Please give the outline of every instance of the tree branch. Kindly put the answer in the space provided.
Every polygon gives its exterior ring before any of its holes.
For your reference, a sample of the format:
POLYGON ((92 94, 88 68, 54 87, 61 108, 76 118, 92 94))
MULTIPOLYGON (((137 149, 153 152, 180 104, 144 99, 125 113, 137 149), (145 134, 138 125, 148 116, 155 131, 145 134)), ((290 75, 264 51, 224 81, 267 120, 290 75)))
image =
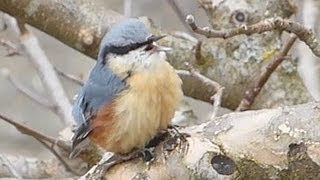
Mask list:
POLYGON ((105 32, 115 23, 124 18, 124 17, 117 13, 100 7, 95 9, 89 9, 93 6, 80 5, 78 1, 45 0, 47 1, 39 0, 26 0, 22 1, 6 0, 0 0, 0 10, 14 16, 22 22, 27 23, 47 33, 68 45, 89 56, 95 58, 98 52, 100 41, 105 32))
POLYGON ((21 55, 21 54, 18 49, 15 45, 15 44, 10 41, 6 40, 2 38, 0 38, 0 44, 8 49, 8 54, 6 56, 21 55))
POLYGON ((75 76, 68 74, 64 72, 60 69, 59 69, 56 67, 54 67, 54 68, 58 75, 62 76, 71 81, 81 86, 85 85, 84 84, 84 81, 81 79, 75 76))
MULTIPOLYGON (((8 162, 20 173, 21 177, 16 179, 46 179, 48 178, 51 179, 64 179, 74 177, 68 172, 65 169, 61 164, 60 161, 58 161, 54 159, 49 159, 43 160, 29 157, 10 155, 12 154, 4 154, 0 153, 0 157, 5 157, 7 161, 3 161, 3 158, 0 158, 0 164, 4 164, 4 163, 8 162)), ((3 178, 14 178, 10 172, 4 167, 6 166, 0 166, 0 177, 3 178)), ((78 166, 79 168, 79 163, 78 166)))
POLYGON ((285 60, 285 56, 286 56, 293 45, 297 38, 297 36, 292 34, 288 41, 280 52, 275 58, 265 69, 259 77, 257 81, 253 83, 253 86, 246 91, 243 98, 240 103, 236 110, 241 111, 248 110, 253 103, 256 97, 259 93, 264 85, 272 74, 281 63, 285 60))
POLYGON ((14 177, 18 179, 22 179, 22 176, 20 174, 12 164, 7 157, 1 154, 0 155, 0 162, 2 162, 2 164, 8 168, 10 172, 13 176, 14 177))
POLYGON ((124 0, 123 5, 124 9, 123 7, 124 11, 123 9, 124 15, 124 16, 129 17, 131 17, 132 13, 132 0, 124 0))
POLYGON ((37 140, 47 149, 58 159, 65 168, 67 171, 79 176, 80 174, 74 170, 69 165, 61 156, 54 148, 53 146, 55 145, 53 143, 50 147, 47 143, 40 139, 34 138, 37 140))
POLYGON ((207 86, 207 89, 212 89, 210 90, 214 93, 212 94, 210 99, 213 101, 213 111, 211 117, 211 119, 215 117, 216 117, 219 107, 220 109, 221 104, 221 100, 223 93, 224 87, 223 87, 218 83, 202 75, 194 69, 194 68, 191 64, 187 63, 186 64, 186 65, 189 71, 179 70, 175 71, 181 76, 179 77, 188 76, 196 78, 196 79, 200 82, 207 86))
POLYGON ((70 147, 71 148, 69 144, 60 140, 54 138, 41 133, 17 122, 1 114, 0 113, 0 118, 10 124, 14 126, 17 130, 23 134, 28 135, 37 139, 39 139, 48 142, 52 144, 56 144, 61 148, 67 151, 70 151, 70 147))
POLYGON ((45 107, 51 110, 55 113, 57 113, 56 107, 50 102, 45 98, 37 93, 29 89, 20 82, 15 78, 13 77, 8 69, 2 68, 1 71, 2 75, 18 90, 32 100, 40 105, 45 107))
MULTIPOLYGON (((319 177, 320 173, 320 168, 319 135, 316 133, 319 129, 319 104, 312 103, 283 108, 231 113, 199 125, 179 129, 179 131, 191 135, 187 139, 189 146, 187 154, 183 154, 178 146, 173 151, 167 152, 162 148, 166 146, 163 143, 156 147, 156 157, 153 163, 146 170, 146 164, 141 160, 135 159, 113 167, 106 173, 106 179, 129 179, 141 177, 152 179, 176 178, 181 179, 236 179, 240 177, 244 179, 255 179, 259 177, 282 179, 285 177, 292 177, 304 179, 319 177), (306 146, 300 146, 295 142, 304 142, 306 146)), ((96 177, 102 171, 94 171, 99 165, 92 168, 88 173, 96 177)))
POLYGON ((188 32, 189 33, 194 37, 195 37, 195 34, 186 23, 185 20, 185 14, 181 9, 177 3, 176 0, 167 0, 167 2, 173 11, 177 16, 182 24, 188 32))
POLYGON ((196 33, 206 36, 208 38, 224 38, 224 39, 244 34, 245 35, 251 35, 257 33, 261 33, 276 30, 285 31, 291 33, 293 33, 311 49, 316 56, 320 57, 320 45, 313 31, 296 22, 278 17, 279 18, 270 18, 249 26, 243 25, 237 28, 220 30, 218 31, 207 27, 205 28, 201 28, 196 25, 194 17, 191 15, 187 15, 186 21, 192 29, 196 33))
MULTIPOLYGON (((66 95, 59 79, 58 78, 52 65, 41 48, 37 39, 25 26, 25 24, 19 23, 17 25, 20 31, 20 41, 23 49, 26 53, 29 59, 34 65, 40 74, 40 77, 48 92, 48 93, 57 109, 57 112, 60 117, 60 119, 65 125, 70 126, 74 123, 71 115, 71 111, 72 107, 66 95)), ((15 24, 11 25, 15 27, 15 24)))

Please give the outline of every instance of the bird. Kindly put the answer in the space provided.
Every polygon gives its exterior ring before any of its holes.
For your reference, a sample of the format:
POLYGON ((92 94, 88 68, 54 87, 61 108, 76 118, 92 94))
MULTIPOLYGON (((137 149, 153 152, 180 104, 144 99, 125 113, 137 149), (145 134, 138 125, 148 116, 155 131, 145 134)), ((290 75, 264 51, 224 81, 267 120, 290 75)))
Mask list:
POLYGON ((182 82, 175 70, 167 61, 166 53, 170 48, 159 46, 156 42, 166 36, 158 36, 151 34, 145 24, 137 19, 132 18, 123 21, 113 26, 104 36, 100 44, 97 60, 89 75, 88 79, 80 90, 74 103, 72 112, 75 122, 74 135, 72 139, 72 150, 70 157, 75 157, 88 142, 89 142, 108 152, 112 152, 118 154, 127 154, 135 150, 144 148, 144 146, 156 136, 159 131, 165 130, 171 125, 171 121, 175 113, 179 106, 183 96, 182 87, 182 82))

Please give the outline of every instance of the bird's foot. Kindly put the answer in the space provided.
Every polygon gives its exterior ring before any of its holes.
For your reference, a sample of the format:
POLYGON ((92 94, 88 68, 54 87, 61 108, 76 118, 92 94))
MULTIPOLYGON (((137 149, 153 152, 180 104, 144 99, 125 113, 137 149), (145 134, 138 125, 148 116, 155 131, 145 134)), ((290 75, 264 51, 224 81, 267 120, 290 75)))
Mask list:
POLYGON ((113 156, 104 157, 101 159, 96 168, 95 168, 93 173, 89 173, 86 175, 86 179, 104 179, 104 177, 107 171, 114 166, 123 162, 124 162, 140 157, 146 162, 147 162, 148 165, 153 162, 155 156, 154 151, 155 148, 153 147, 149 148, 145 148, 133 151, 133 152, 126 154, 122 155, 116 154, 111 155, 113 156))
POLYGON ((135 150, 127 154, 123 155, 119 155, 121 159, 122 158, 125 161, 131 160, 132 159, 141 157, 145 162, 148 162, 153 161, 155 156, 154 151, 155 148, 153 147, 146 147, 142 149, 135 150))
POLYGON ((186 133, 181 133, 177 128, 177 126, 172 125, 168 127, 168 131, 170 135, 170 136, 165 142, 163 146, 164 150, 169 151, 170 151, 174 150, 178 145, 180 151, 181 149, 185 154, 188 149, 189 145, 187 139, 187 137, 190 137, 190 135, 186 133))
POLYGON ((96 166, 95 168, 92 168, 92 172, 90 172, 91 170, 85 175, 81 178, 79 179, 101 179, 101 180, 105 179, 106 172, 111 168, 116 165, 121 163, 125 161, 125 160, 121 158, 121 156, 114 154, 110 155, 110 153, 106 153, 99 162, 96 166))

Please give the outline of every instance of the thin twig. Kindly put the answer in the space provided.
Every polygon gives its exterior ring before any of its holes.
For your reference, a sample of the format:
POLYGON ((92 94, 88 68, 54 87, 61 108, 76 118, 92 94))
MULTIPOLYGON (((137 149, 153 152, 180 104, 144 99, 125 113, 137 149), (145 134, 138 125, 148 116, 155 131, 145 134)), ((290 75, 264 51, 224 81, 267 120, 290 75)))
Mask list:
POLYGON ((4 164, 9 170, 13 176, 14 177, 18 179, 23 179, 21 175, 20 174, 8 159, 6 156, 0 154, 0 160, 1 158, 3 163, 4 161, 4 164))
POLYGON ((44 52, 41 48, 37 39, 26 27, 24 23, 14 23, 14 21, 10 21, 12 26, 15 27, 17 26, 20 31, 20 41, 23 49, 28 56, 30 61, 34 64, 40 74, 40 77, 47 90, 50 97, 53 102, 57 107, 57 111, 61 121, 66 125, 71 127, 74 122, 71 113, 72 108, 70 103, 53 67, 44 52))
POLYGON ((215 90, 215 94, 211 96, 211 100, 213 101, 213 111, 211 116, 211 120, 212 119, 217 116, 218 109, 220 108, 221 104, 221 100, 223 95, 224 87, 223 87, 218 83, 202 75, 197 71, 194 68, 191 64, 187 63, 185 63, 187 67, 189 72, 190 72, 190 75, 196 78, 200 81, 209 86, 215 90))
MULTIPOLYGON (((47 143, 40 139, 34 138, 37 140, 47 149, 60 161, 67 171, 68 171, 74 174, 74 175, 78 175, 79 176, 80 174, 71 168, 68 164, 60 155, 53 147, 54 146, 49 146, 47 143)), ((53 143, 52 145, 54 145, 53 143)))
POLYGON ((56 107, 44 97, 33 91, 28 88, 11 75, 10 71, 7 69, 3 68, 2 70, 1 68, 1 72, 4 77, 18 90, 32 100, 36 102, 40 105, 44 106, 49 109, 53 111, 54 112, 56 112, 56 107))
POLYGON ((18 49, 14 43, 8 40, 6 40, 2 38, 0 38, 0 44, 6 48, 7 48, 8 52, 9 53, 5 56, 8 56, 21 55, 21 54, 18 49))
POLYGON ((280 52, 275 58, 265 69, 259 77, 259 79, 253 83, 253 86, 246 91, 243 98, 240 103, 236 110, 237 111, 241 111, 248 110, 253 103, 256 97, 259 93, 264 85, 267 81, 271 75, 276 69, 286 58, 285 58, 293 45, 297 38, 297 36, 295 35, 291 35, 288 41, 280 52))
POLYGON ((201 50, 202 46, 202 41, 199 40, 194 48, 195 50, 195 55, 196 63, 199 65, 203 65, 205 62, 202 56, 201 50))
POLYGON ((28 135, 37 139, 40 139, 44 141, 48 142, 52 144, 57 144, 58 146, 59 147, 67 151, 70 151, 70 145, 67 144, 69 143, 59 140, 58 140, 54 138, 41 133, 33 129, 19 123, 1 114, 0 115, 0 119, 2 119, 8 123, 14 126, 17 130, 23 134, 28 135))
POLYGON ((20 132, 23 134, 28 135, 34 138, 40 142, 43 145, 51 152, 57 157, 57 159, 61 161, 61 162, 68 171, 76 175, 80 175, 78 173, 74 171, 54 149, 53 146, 49 146, 46 142, 51 143, 49 144, 55 145, 57 144, 60 148, 68 152, 70 152, 70 147, 66 142, 60 141, 52 137, 50 137, 34 130, 13 120, 5 116, 0 114, 0 118, 12 125, 20 132))
POLYGON ((66 73, 56 67, 54 67, 54 68, 58 75, 62 76, 81 86, 85 85, 84 84, 83 80, 81 80, 81 79, 77 77, 66 73))
POLYGON ((178 17, 181 22, 186 29, 191 35, 195 37, 195 34, 185 21, 185 14, 178 5, 175 0, 167 0, 167 2, 178 17))
POLYGON ((187 33, 178 31, 176 31, 172 33, 169 33, 173 36, 187 40, 195 43, 194 47, 193 48, 194 52, 195 50, 195 59, 197 64, 201 65, 205 63, 204 58, 203 60, 201 51, 202 45, 202 41, 197 39, 197 38, 194 37, 187 33))
POLYGON ((213 119, 217 116, 218 112, 218 110, 221 106, 221 102, 223 94, 224 88, 225 87, 220 86, 216 88, 218 89, 217 90, 216 92, 211 98, 211 99, 213 102, 213 111, 211 115, 211 119, 213 119))
POLYGON ((289 32, 294 34, 310 48, 316 56, 320 57, 320 44, 316 37, 315 33, 311 29, 307 28, 300 24, 296 22, 286 19, 278 18, 280 17, 267 19, 257 23, 249 26, 243 25, 239 27, 235 28, 220 30, 215 30, 208 27, 204 28, 198 27, 195 23, 195 18, 191 15, 187 15, 186 21, 192 29, 196 33, 206 36, 208 38, 224 38, 224 39, 232 37, 243 34, 246 35, 251 35, 257 33, 261 33, 276 30, 289 32))

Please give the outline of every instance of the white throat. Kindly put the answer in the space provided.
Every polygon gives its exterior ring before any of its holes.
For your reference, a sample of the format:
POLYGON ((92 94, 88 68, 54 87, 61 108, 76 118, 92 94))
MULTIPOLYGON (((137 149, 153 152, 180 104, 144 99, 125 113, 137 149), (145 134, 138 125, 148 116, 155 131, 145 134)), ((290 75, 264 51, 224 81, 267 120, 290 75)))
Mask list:
POLYGON ((166 62, 166 56, 165 52, 157 51, 150 52, 148 51, 144 51, 141 49, 136 49, 138 50, 131 51, 127 54, 123 55, 110 55, 108 58, 107 62, 109 66, 116 74, 121 75, 129 71, 134 72, 153 71, 157 69, 157 68, 161 68, 161 65, 166 62))

